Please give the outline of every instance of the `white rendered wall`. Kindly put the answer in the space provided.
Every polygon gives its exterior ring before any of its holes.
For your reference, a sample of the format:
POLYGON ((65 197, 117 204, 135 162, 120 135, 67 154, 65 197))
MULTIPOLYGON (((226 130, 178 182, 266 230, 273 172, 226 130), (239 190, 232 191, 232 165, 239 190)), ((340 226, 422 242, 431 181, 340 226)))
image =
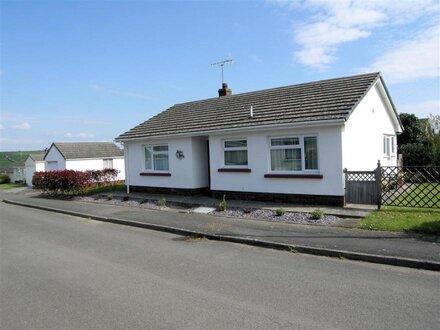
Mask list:
POLYGON ((342 131, 343 143, 343 167, 349 170, 374 170, 377 166, 377 161, 380 160, 381 164, 387 166, 397 166, 397 153, 396 136, 394 139, 394 153, 388 160, 383 153, 383 138, 384 134, 391 135, 396 135, 391 115, 385 104, 376 84, 367 94, 352 113, 345 125, 342 131))
POLYGON ((36 165, 34 160, 29 157, 25 160, 26 183, 28 186, 32 186, 32 177, 36 170, 36 165))
POLYGON ((128 185, 154 187, 177 188, 192 189, 206 187, 208 184, 207 169, 203 167, 202 161, 207 161, 207 158, 201 154, 194 156, 192 153, 202 151, 204 143, 203 139, 191 138, 180 138, 182 139, 160 140, 147 140, 140 142, 128 142, 124 143, 126 158, 128 185), (144 149, 144 145, 156 145, 158 144, 168 144, 169 156, 169 172, 172 176, 143 176, 139 174, 147 171, 145 170, 144 149), (184 159, 179 159, 175 156, 177 150, 183 151, 184 155, 184 159))
POLYGON ((46 155, 44 160, 45 164, 45 168, 47 171, 56 170, 62 170, 66 169, 66 162, 64 158, 60 152, 53 146, 52 146, 46 155), (48 162, 57 162, 57 168, 55 169, 50 166, 48 166, 48 162))
POLYGON ((26 183, 28 186, 32 186, 32 179, 35 172, 44 171, 44 161, 35 161, 29 157, 28 157, 25 162, 25 169, 26 183))
POLYGON ((35 162, 35 171, 39 172, 41 171, 45 171, 45 165, 44 161, 39 161, 35 162))
POLYGON ((118 173, 117 180, 125 180, 125 165, 124 158, 113 158, 113 168, 118 170, 119 171, 118 173))
POLYGON ((286 129, 273 131, 240 133, 221 136, 210 136, 211 190, 238 191, 297 194, 344 196, 341 147, 341 126, 286 129), (270 172, 270 160, 269 137, 297 135, 304 134, 318 134, 318 152, 319 174, 323 175, 323 179, 289 178, 265 178, 264 175, 270 172), (235 138, 247 138, 248 152, 248 168, 252 169, 250 173, 242 173, 218 172, 218 169, 223 167, 223 160, 222 139, 235 138))
MULTIPOLYGON (((71 170, 79 171, 96 170, 100 170, 104 169, 104 163, 102 158, 96 158, 94 159, 72 159, 66 160, 66 169, 71 170)), ((106 157, 106 159, 113 159, 113 168, 119 170, 117 179, 122 181, 125 177, 125 167, 123 158, 116 158, 106 157)))

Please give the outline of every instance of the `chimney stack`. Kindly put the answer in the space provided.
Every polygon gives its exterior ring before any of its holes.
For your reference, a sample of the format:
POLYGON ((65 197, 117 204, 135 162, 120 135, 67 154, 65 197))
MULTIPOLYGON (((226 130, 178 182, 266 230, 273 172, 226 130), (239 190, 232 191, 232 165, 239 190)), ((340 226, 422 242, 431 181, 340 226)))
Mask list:
POLYGON ((232 92, 230 88, 228 88, 228 84, 226 83, 222 83, 222 88, 218 90, 219 97, 225 96, 228 95, 232 95, 232 92))

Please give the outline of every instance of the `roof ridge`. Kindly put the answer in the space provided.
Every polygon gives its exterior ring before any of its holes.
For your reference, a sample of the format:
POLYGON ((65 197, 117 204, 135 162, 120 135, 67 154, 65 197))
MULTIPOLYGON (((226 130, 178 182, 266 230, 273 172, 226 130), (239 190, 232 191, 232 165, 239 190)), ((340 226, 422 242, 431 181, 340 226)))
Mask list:
MULTIPOLYGON (((288 85, 276 87, 263 89, 255 91, 244 92, 230 95, 222 96, 221 99, 229 99, 244 95, 251 94, 256 94, 270 91, 275 90, 280 90, 289 88, 309 85, 313 85, 327 82, 332 81, 339 81, 356 78, 364 76, 380 76, 380 72, 379 71, 375 72, 354 75, 334 78, 330 78, 313 81, 302 83, 288 85)), ((181 105, 201 102, 220 99, 220 97, 213 97, 209 98, 185 102, 177 103, 167 108, 165 111, 175 106, 179 106, 181 105)))

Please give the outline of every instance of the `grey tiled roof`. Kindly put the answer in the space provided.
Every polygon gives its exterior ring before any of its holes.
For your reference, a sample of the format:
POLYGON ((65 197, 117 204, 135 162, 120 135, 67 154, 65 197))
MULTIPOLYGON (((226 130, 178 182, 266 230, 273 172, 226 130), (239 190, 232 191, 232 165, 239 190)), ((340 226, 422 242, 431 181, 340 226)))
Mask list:
POLYGON ((114 143, 110 142, 81 142, 77 143, 53 143, 51 147, 54 147, 58 149, 65 159, 97 158, 111 157, 119 157, 123 156, 123 150, 117 147, 114 143))
POLYGON ((188 133, 196 135, 202 133, 225 129, 244 128, 256 126, 310 122, 328 120, 346 120, 354 108, 377 79, 381 79, 379 72, 319 81, 221 97, 178 104, 171 107, 119 136, 115 140, 122 140, 134 138, 150 137, 188 133), (253 109, 254 117, 249 119, 251 105, 253 109))
POLYGON ((35 161, 43 161, 44 159, 45 153, 36 153, 34 154, 29 154, 29 157, 35 161))

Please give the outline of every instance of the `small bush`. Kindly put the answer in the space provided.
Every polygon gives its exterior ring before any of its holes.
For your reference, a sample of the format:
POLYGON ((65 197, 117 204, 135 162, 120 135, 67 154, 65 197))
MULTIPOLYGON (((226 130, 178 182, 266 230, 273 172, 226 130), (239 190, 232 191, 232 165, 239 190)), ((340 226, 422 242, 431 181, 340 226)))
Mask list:
POLYGON ((163 198, 159 200, 158 203, 159 206, 163 207, 167 205, 167 200, 164 198, 163 198))
POLYGON ((140 202, 140 204, 143 204, 148 202, 148 200, 146 199, 141 199, 140 202))
POLYGON ((128 201, 129 200, 129 196, 123 196, 122 199, 122 201, 128 201))
POLYGON ((109 194, 108 196, 107 194, 107 200, 109 201, 113 199, 113 195, 109 194))
POLYGON ((276 215, 279 216, 283 216, 286 212, 287 211, 283 208, 280 208, 276 209, 276 215))
POLYGON ((94 198, 94 200, 99 200, 100 198, 100 196, 99 195, 95 195, 94 198))
POLYGON ((3 184, 10 183, 10 178, 7 174, 3 173, 0 173, 0 184, 3 184))
POLYGON ((243 213, 246 214, 250 214, 252 211, 252 209, 250 208, 245 208, 244 210, 243 208, 243 213))
POLYGON ((222 200, 219 204, 219 208, 218 206, 219 211, 225 211, 227 208, 227 201, 226 203, 225 195, 223 195, 223 199, 222 200))
POLYGON ((318 209, 317 209, 312 212, 312 218, 318 220, 318 219, 322 219, 324 216, 324 212, 322 210, 318 209))

